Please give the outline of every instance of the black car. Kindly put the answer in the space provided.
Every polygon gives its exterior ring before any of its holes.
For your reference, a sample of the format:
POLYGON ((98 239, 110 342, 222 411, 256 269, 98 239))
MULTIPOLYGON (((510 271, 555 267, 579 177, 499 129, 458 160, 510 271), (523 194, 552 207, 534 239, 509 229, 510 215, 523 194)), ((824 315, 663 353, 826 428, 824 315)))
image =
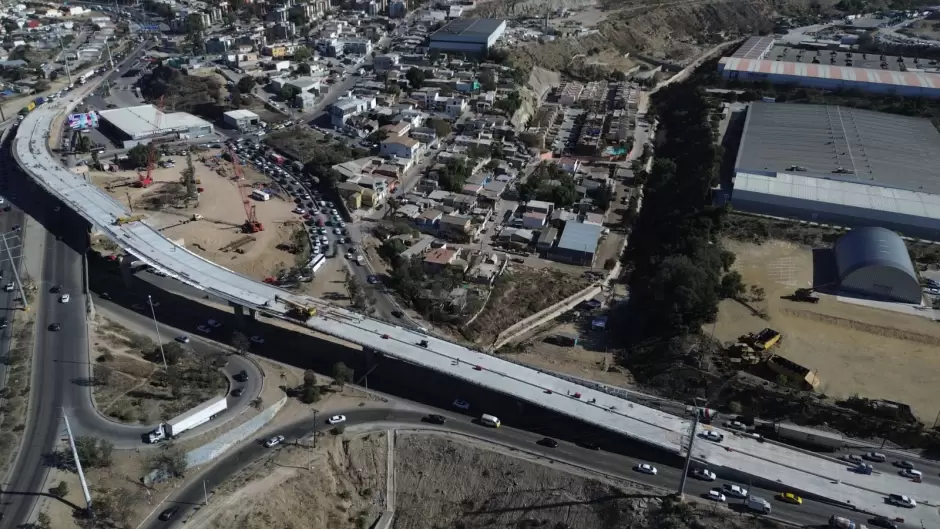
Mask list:
POLYGON ((8 325, 8 321, 6 317, 0 317, 0 329, 6 328, 8 325))
POLYGON ((432 414, 427 416, 425 420, 429 423, 434 424, 441 425, 445 424, 446 420, 444 416, 436 414, 432 414))
POLYGON ((403 316, 403 312, 398 310, 394 310, 390 313, 395 317, 398 318, 402 318, 403 316))
POLYGON ((898 524, 888 518, 879 516, 869 520, 869 523, 874 526, 882 527, 888 529, 898 529, 898 524))
POLYGON ((546 437, 538 441, 539 445, 551 448, 554 448, 558 446, 558 444, 557 440, 550 438, 546 437))
POLYGON ((49 325, 48 329, 51 331, 58 331, 61 329, 61 325, 58 323, 53 323, 49 325))
POLYGON ((179 507, 174 506, 167 509, 161 512, 159 516, 159 520, 163 521, 167 521, 174 517, 179 511, 179 507))
POLYGON ((240 382, 244 382, 248 380, 248 376, 247 371, 243 370, 233 376, 233 379, 240 382))
POLYGON ((240 397, 244 392, 244 387, 240 387, 235 389, 231 392, 231 396, 236 397, 240 397))
POLYGON ((61 292, 62 290, 62 286, 60 285, 54 285, 50 290, 51 293, 57 294, 61 292))
POLYGON ((595 442, 591 441, 581 441, 577 444, 583 448, 591 450, 600 450, 600 446, 595 442))

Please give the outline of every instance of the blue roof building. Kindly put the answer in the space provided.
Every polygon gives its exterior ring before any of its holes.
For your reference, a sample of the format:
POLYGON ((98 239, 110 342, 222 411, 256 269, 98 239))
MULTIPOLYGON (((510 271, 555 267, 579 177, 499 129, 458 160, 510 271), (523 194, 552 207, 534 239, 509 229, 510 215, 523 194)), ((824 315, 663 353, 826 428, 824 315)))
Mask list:
POLYGON ((548 253, 549 258, 559 261, 582 266, 593 266, 603 226, 572 221, 567 221, 557 246, 548 253))

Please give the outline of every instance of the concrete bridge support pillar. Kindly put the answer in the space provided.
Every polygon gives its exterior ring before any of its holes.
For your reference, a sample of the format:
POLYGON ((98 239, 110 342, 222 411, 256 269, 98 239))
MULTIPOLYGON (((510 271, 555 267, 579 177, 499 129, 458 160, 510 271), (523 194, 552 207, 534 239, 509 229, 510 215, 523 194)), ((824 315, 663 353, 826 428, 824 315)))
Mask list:
POLYGON ((126 254, 120 258, 120 262, 121 276, 124 282, 125 288, 130 288, 132 284, 133 274, 130 264, 136 259, 133 256, 126 254))
POLYGON ((233 306, 235 318, 238 327, 245 329, 249 322, 254 321, 256 317, 256 310, 251 308, 247 309, 248 313, 246 317, 246 307, 229 301, 230 306, 233 306))

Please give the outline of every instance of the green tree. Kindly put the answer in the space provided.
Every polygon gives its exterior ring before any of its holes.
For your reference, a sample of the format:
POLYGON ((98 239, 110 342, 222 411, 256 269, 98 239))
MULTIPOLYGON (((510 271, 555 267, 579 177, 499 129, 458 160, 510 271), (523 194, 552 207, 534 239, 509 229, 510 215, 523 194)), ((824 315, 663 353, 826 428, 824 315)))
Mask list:
POLYGON ((237 81, 236 85, 240 92, 247 94, 251 92, 254 88, 256 86, 256 82, 255 78, 249 75, 244 75, 237 81))
POLYGON ((186 348, 178 342, 172 341, 164 344, 162 350, 162 355, 159 347, 155 347, 149 355, 155 360, 153 361, 162 363, 164 358, 168 366, 176 366, 187 353, 186 348))
POLYGON ((93 371, 93 382, 95 385, 106 386, 111 382, 112 378, 112 370, 107 366, 98 364, 94 366, 93 371))
POLYGON ((453 128, 450 122, 446 120, 439 118, 433 118, 431 121, 431 125, 434 130, 437 137, 442 139, 448 137, 452 132, 453 128))
POLYGON ((343 362, 335 363, 332 371, 333 383, 342 387, 352 380, 354 373, 353 369, 349 367, 343 362))
POLYGON ((383 242, 378 251, 379 255, 390 262, 394 262, 407 248, 401 239, 392 238, 383 242))
POLYGON ((406 73, 406 78, 413 89, 417 89, 421 87, 426 79, 424 71, 422 69, 412 66, 406 73))
MULTIPOLYGON (((128 150, 127 155, 127 163, 132 167, 140 168, 148 165, 151 147, 139 144, 128 150)), ((158 162, 161 156, 159 150, 154 149, 154 163, 158 162)))
POLYGON ((239 331, 234 331, 232 334, 231 340, 230 342, 233 348, 240 354, 245 354, 249 351, 251 344, 250 339, 243 333, 239 331))
POLYGON ((187 165, 185 169, 180 173, 187 193, 187 198, 191 200, 198 200, 198 188, 196 183, 195 172, 192 156, 192 151, 187 152, 186 161, 187 165))
POLYGON ((67 483, 65 481, 61 481, 54 487, 50 488, 49 492, 54 496, 60 498, 64 498, 68 494, 69 490, 67 483))
POLYGON ((37 529, 51 529, 51 518, 46 512, 42 511, 37 515, 36 525, 37 529))
POLYGON ((112 464, 113 444, 108 440, 85 436, 80 436, 75 439, 75 445, 78 456, 83 466, 90 468, 99 468, 108 467, 112 464))
POLYGON ((231 28, 238 22, 238 17, 236 13, 232 12, 227 12, 229 13, 225 13, 223 17, 227 26, 231 28))
POLYGON ((149 467, 151 471, 156 471, 172 477, 184 477, 188 467, 188 460, 186 456, 186 452, 180 448, 175 446, 170 446, 165 449, 157 451, 152 455, 149 461, 149 467))
POLYGON ((314 403, 320 400, 321 393, 319 387, 315 385, 308 385, 303 387, 300 399, 302 403, 309 404, 314 403))
POLYGON ((186 34, 186 39, 190 46, 194 54, 200 54, 204 53, 205 49, 204 27, 201 13, 191 13, 186 19, 184 23, 184 30, 186 34))
POLYGON ((295 86, 285 84, 282 88, 279 95, 280 95, 281 100, 289 103, 293 102, 296 95, 300 93, 300 89, 295 86))
POLYGON ((486 69, 488 70, 483 70, 478 79, 480 83, 482 89, 486 91, 491 91, 496 90, 497 86, 495 74, 491 69, 486 69))
POLYGON ((732 270, 722 277, 720 285, 720 296, 723 298, 727 298, 738 299, 747 291, 741 275, 738 271, 732 270))
POLYGON ((309 63, 303 62, 296 67, 295 72, 299 75, 306 76, 311 74, 311 67, 309 63))
POLYGON ((312 57, 312 52, 306 46, 300 46, 296 48, 293 54, 293 59, 296 61, 301 62, 310 60, 312 57))

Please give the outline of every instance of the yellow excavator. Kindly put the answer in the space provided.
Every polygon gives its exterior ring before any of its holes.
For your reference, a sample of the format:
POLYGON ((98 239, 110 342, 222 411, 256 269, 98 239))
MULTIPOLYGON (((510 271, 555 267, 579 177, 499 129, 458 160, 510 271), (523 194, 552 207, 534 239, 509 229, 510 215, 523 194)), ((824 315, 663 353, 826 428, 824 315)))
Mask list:
POLYGON ((317 314, 317 309, 314 307, 309 307, 304 305, 276 295, 275 300, 283 303, 288 306, 288 311, 287 316, 300 320, 305 321, 313 317, 317 314))

